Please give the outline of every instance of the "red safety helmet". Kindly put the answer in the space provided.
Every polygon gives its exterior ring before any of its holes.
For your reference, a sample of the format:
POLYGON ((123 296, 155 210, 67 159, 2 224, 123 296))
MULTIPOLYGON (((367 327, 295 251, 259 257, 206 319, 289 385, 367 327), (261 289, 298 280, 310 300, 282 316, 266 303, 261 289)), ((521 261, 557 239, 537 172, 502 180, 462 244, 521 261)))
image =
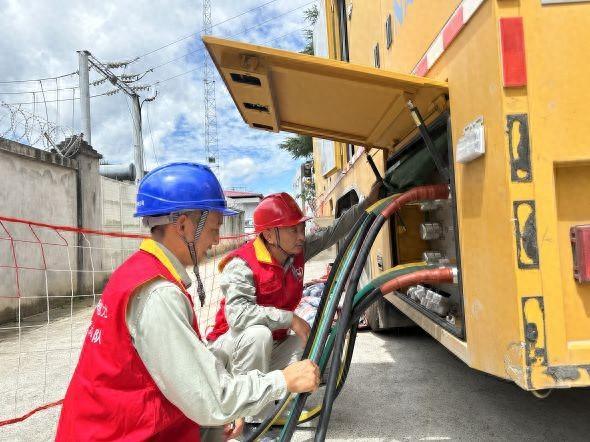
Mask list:
POLYGON ((283 192, 281 193, 271 194, 262 199, 253 214, 254 227, 257 234, 267 229, 293 226, 309 220, 310 217, 305 216, 296 202, 289 194, 283 192))

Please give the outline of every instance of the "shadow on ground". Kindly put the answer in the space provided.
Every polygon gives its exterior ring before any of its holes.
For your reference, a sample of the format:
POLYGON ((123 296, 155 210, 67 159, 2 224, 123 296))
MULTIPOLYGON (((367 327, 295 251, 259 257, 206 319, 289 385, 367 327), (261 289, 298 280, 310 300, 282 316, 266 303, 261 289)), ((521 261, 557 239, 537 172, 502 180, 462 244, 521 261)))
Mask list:
MULTIPOLYGON (((348 381, 334 407, 328 435, 328 440, 463 440, 467 441, 486 440, 517 441, 529 440, 542 441, 587 441, 590 437, 590 389, 555 390, 546 400, 540 400, 511 383, 471 369, 420 329, 406 329, 401 331, 379 334, 368 332, 359 334, 348 381)), ((313 440, 313 429, 300 429, 293 440, 313 440)))

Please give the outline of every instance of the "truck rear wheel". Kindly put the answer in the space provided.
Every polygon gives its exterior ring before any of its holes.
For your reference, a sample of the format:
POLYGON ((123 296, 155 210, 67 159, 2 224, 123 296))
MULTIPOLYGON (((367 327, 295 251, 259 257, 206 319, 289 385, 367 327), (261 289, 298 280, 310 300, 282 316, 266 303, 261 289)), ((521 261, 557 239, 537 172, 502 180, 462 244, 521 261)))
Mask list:
POLYGON ((385 299, 379 299, 367 308, 365 314, 368 324, 374 332, 379 332, 397 328, 408 327, 416 325, 411 320, 385 299))

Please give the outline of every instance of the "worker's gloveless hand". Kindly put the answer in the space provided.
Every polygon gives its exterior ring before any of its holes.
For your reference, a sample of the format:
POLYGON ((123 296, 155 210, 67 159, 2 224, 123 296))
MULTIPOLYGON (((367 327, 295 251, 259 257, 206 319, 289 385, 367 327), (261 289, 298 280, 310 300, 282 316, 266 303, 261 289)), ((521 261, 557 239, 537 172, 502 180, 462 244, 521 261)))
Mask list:
POLYGON ((291 365, 282 370, 286 383, 288 391, 292 393, 299 393, 314 392, 319 388, 320 378, 320 373, 318 365, 308 359, 291 364, 291 365))
POLYGON ((293 314, 292 322, 290 327, 293 332, 301 339, 303 347, 305 346, 311 331, 309 324, 303 319, 295 314, 293 314))
POLYGON ((226 424, 224 427, 224 434, 225 440, 235 439, 242 433, 244 426, 244 418, 238 418, 234 422, 230 424, 226 424))

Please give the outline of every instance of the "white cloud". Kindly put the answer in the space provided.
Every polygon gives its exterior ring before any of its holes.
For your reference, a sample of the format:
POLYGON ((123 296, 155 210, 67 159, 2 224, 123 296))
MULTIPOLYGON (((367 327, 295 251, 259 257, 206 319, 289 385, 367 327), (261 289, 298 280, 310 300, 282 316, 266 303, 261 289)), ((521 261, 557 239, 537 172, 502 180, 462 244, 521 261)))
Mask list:
MULTIPOLYGON (((76 50, 87 49, 103 62, 130 59, 200 30, 202 26, 201 1, 177 0, 166 2, 127 0, 97 2, 69 0, 55 1, 36 0, 25 2, 14 0, 0 0, 3 19, 0 28, 0 80, 46 77, 78 70, 76 50)), ((204 50, 182 58, 185 53, 199 49, 202 45, 196 36, 139 59, 126 69, 126 73, 139 73, 177 58, 181 58, 149 72, 140 83, 147 84, 181 75, 158 86, 158 98, 144 107, 144 139, 147 169, 155 167, 152 138, 160 161, 185 160, 202 161, 205 155, 202 145, 203 107, 202 63, 204 50), (145 111, 149 112, 150 132, 145 111)), ((250 129, 243 123, 222 83, 218 81, 217 96, 220 154, 224 181, 236 186, 251 186, 265 180, 283 177, 288 188, 297 162, 276 147, 285 135, 270 134, 250 129)), ((125 97, 119 94, 91 99, 92 143, 109 161, 125 163, 132 162, 132 136, 130 111, 125 97)), ((22 84, 0 84, 0 100, 7 102, 32 102, 33 94, 1 95, 5 92, 45 90, 45 98, 49 101, 71 97, 71 90, 60 91, 59 95, 48 90, 77 86, 78 79, 76 75, 64 79, 22 84)), ((213 34, 224 36, 237 33, 306 3, 306 1, 278 0, 268 6, 213 28, 213 34)), ((254 43, 261 43, 305 27, 302 8, 275 21, 236 37, 254 43)), ((47 103, 48 119, 80 131, 78 102, 47 103)), ((266 2, 262 0, 220 0, 213 3, 213 23, 219 22, 266 2)), ((285 38, 272 42, 273 46, 299 50, 303 42, 298 31, 285 38)), ((24 109, 46 116, 41 94, 35 94, 36 106, 23 105, 24 109)), ((91 94, 98 94, 113 88, 109 83, 92 88, 91 94)), ((144 98, 152 95, 153 91, 141 94, 144 98)), ((91 79, 99 78, 96 73, 91 72, 91 79)))

